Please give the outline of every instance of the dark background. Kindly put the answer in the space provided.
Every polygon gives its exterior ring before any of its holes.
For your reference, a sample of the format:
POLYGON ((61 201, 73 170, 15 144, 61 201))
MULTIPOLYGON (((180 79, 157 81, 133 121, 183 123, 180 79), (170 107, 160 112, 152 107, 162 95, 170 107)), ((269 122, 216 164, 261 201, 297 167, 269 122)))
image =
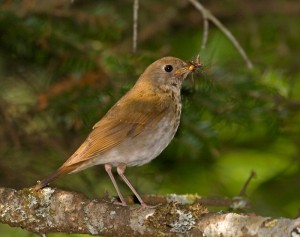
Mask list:
MULTIPOLYGON (((127 175, 139 192, 145 194, 187 193, 208 196, 237 196, 252 170, 256 172, 256 177, 251 181, 246 193, 252 204, 251 212, 261 215, 295 218, 299 212, 300 116, 300 43, 300 2, 275 0, 257 1, 243 1, 233 0, 200 2, 209 10, 232 32, 253 62, 255 68, 250 71, 232 44, 214 25, 210 24, 207 48, 200 50, 203 31, 202 15, 187 0, 173 1, 140 1, 138 50, 136 54, 132 54, 132 1, 37 1, 0 1, 0 186, 20 189, 34 185, 36 181, 45 177, 61 165, 84 140, 93 125, 133 84, 146 67, 152 62, 163 56, 174 56, 190 61, 199 53, 204 67, 202 72, 194 75, 194 80, 187 80, 182 91, 183 97, 182 122, 174 140, 160 156, 149 164, 139 167, 127 168, 127 175)), ((51 184, 52 187, 80 191, 91 197, 99 197, 105 194, 117 195, 103 167, 97 166, 77 174, 68 175, 51 184)), ((29 232, 0 225, 0 233, 4 236, 32 236, 29 232)), ((126 195, 132 194, 120 180, 121 191, 126 195)))

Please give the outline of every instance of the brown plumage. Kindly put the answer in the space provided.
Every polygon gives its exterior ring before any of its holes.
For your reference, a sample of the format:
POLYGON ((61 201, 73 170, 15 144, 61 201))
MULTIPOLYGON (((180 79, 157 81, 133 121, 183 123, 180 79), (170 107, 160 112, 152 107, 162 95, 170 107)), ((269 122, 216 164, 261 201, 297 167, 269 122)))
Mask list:
POLYGON ((37 184, 34 188, 37 190, 44 187, 49 183, 61 176, 70 173, 77 172, 95 165, 104 164, 107 171, 118 193, 122 204, 126 205, 112 174, 111 168, 116 166, 118 173, 137 197, 142 206, 147 206, 140 197, 124 175, 126 166, 142 165, 157 157, 173 138, 179 125, 181 108, 180 93, 182 82, 192 69, 186 63, 179 59, 171 57, 165 57, 151 64, 140 77, 132 89, 125 94, 107 113, 99 122, 95 124, 92 131, 84 142, 77 150, 58 170, 48 177, 37 184))

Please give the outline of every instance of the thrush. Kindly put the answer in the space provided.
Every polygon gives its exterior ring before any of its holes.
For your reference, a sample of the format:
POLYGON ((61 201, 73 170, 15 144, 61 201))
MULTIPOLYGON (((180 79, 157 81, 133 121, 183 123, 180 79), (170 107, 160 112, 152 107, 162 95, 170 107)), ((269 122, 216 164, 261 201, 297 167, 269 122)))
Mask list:
POLYGON ((117 192, 122 205, 127 205, 119 189, 112 172, 112 168, 115 166, 119 175, 135 195, 143 207, 147 206, 134 188, 124 174, 127 166, 140 166, 149 162, 155 158, 166 148, 173 138, 176 132, 180 122, 181 108, 181 87, 184 80, 189 73, 200 67, 200 64, 190 64, 186 63, 180 59, 172 57, 164 57, 152 63, 142 74, 135 84, 106 114, 102 119, 93 126, 93 129, 81 146, 75 152, 61 167, 56 170, 53 174, 39 182, 33 189, 37 190, 44 187, 54 180, 65 174, 74 173, 96 165, 104 165, 105 169, 109 176, 117 192))

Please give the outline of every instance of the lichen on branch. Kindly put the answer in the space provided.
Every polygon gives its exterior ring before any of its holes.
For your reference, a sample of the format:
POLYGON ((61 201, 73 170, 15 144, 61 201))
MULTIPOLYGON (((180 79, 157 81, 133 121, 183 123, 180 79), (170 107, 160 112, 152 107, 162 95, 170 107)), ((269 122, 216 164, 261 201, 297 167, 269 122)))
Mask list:
MULTIPOLYGON (((138 205, 123 206, 115 204, 109 198, 99 199, 90 199, 80 193, 47 188, 37 191, 30 189, 17 190, 6 188, 0 188, 0 222, 15 227, 20 227, 41 235, 54 232, 73 233, 108 236, 182 236, 234 236, 238 237, 247 236, 291 236, 292 233, 296 234, 300 227, 300 219, 293 220, 284 218, 275 218, 263 217, 252 215, 229 213, 209 213, 205 207, 196 202, 189 205, 187 199, 183 199, 185 204, 178 202, 174 202, 174 198, 169 198, 167 202, 152 208, 142 208, 138 205)), ((158 200, 163 199, 160 195, 158 200)))

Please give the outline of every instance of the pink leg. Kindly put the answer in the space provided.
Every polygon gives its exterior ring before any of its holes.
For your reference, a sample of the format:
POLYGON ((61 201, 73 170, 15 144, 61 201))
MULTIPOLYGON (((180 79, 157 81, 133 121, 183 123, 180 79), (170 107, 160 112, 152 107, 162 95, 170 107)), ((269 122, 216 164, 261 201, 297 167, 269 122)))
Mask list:
POLYGON ((142 207, 148 207, 144 202, 140 196, 134 188, 129 181, 125 176, 124 174, 126 169, 126 165, 125 164, 121 164, 117 166, 117 171, 119 175, 131 190, 137 198, 141 204, 142 207))
POLYGON ((111 172, 112 166, 108 164, 105 164, 104 166, 106 171, 108 174, 116 190, 121 201, 121 203, 123 206, 127 206, 127 205, 120 191, 113 175, 112 170, 111 172))

